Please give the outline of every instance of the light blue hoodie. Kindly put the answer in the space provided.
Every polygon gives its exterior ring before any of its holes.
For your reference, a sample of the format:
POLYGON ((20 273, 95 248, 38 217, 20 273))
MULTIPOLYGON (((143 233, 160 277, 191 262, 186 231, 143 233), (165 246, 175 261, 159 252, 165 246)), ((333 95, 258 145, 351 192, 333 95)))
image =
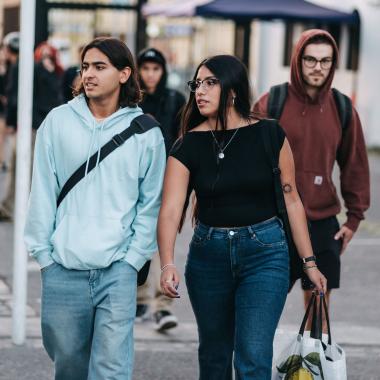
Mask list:
POLYGON ((29 253, 44 267, 54 262, 58 263, 69 269, 86 270, 106 267, 118 260, 125 260, 138 270, 157 251, 156 236, 156 226, 161 197, 162 184, 166 160, 164 140, 158 127, 145 133, 134 135, 102 161, 72 189, 57 210, 56 201, 61 189, 67 180, 76 169, 115 135, 127 128, 133 118, 143 113, 140 108, 122 108, 101 122, 97 122, 90 111, 83 96, 78 96, 68 103, 51 111, 38 130, 35 149, 32 185, 25 231, 25 240, 29 253))

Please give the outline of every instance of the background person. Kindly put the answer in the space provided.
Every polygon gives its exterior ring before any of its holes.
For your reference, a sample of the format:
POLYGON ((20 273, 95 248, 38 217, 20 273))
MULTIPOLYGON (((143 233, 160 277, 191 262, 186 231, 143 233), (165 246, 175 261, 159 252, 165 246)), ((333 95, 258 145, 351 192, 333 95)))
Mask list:
MULTIPOLYGON (((326 31, 315 29, 303 32, 294 50, 291 63, 291 80, 288 86, 287 95, 279 121, 285 131, 294 155, 297 184, 310 225, 311 239, 318 266, 327 279, 328 289, 325 300, 329 303, 331 289, 340 288, 341 257, 364 216, 364 212, 368 209, 370 200, 369 171, 368 161, 361 123, 357 112, 350 102, 344 111, 350 115, 347 127, 343 126, 336 99, 331 87, 338 61, 338 48, 332 36, 326 31), (332 178, 333 168, 336 161, 340 169, 340 186, 347 212, 347 220, 340 227, 336 216, 342 208, 332 178)), ((269 94, 265 93, 255 105, 254 110, 263 115, 267 115, 269 94)), ((302 278, 305 308, 309 302, 313 285, 304 274, 302 278)))
POLYGON ((7 137, 11 137, 11 149, 10 166, 7 179, 8 181, 5 195, 0 204, 0 222, 8 222, 12 220, 13 216, 15 196, 16 157, 16 140, 17 120, 18 98, 18 80, 19 58, 19 51, 20 39, 19 32, 11 32, 5 36, 3 40, 5 51, 5 57, 7 64, 7 69, 5 83, 5 99, 6 103, 5 110, 5 119, 6 127, 5 132, 7 137))
POLYGON ((64 71, 59 61, 58 52, 52 45, 45 41, 41 43, 36 47, 34 55, 35 59, 34 80, 33 114, 33 129, 36 131, 51 109, 60 105, 63 103, 62 88, 62 77, 64 71))
MULTIPOLYGON (((185 103, 185 99, 183 95, 177 91, 167 87, 167 65, 163 54, 158 50, 151 47, 140 52, 137 59, 140 85, 144 92, 142 102, 139 104, 143 111, 155 117, 160 123, 165 142, 167 155, 174 142, 179 137, 180 123, 180 112, 185 103)), ((147 281, 144 285, 139 287, 137 293, 137 309, 136 314, 137 320, 141 321, 148 318, 150 305, 155 324, 155 328, 160 331, 164 331, 177 326, 178 322, 177 318, 172 311, 172 299, 169 298, 162 294, 160 284, 160 267, 158 254, 155 254, 152 260, 150 271, 147 281)))

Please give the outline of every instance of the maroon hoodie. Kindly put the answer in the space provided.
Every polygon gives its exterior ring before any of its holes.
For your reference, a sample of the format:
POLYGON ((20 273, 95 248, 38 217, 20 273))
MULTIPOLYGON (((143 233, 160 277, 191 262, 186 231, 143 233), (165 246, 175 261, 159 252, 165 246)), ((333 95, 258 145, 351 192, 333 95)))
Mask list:
MULTIPOLYGON (((332 171, 336 160, 340 168, 340 175, 341 191, 347 210, 347 220, 345 225, 356 232, 360 222, 364 217, 364 212, 369 206, 370 195, 368 159, 361 124, 356 110, 353 109, 351 122, 342 139, 342 129, 336 105, 331 88, 336 66, 334 63, 326 81, 315 99, 310 98, 305 89, 301 68, 303 50, 312 36, 323 34, 329 38, 334 48, 335 63, 338 56, 338 50, 334 40, 330 34, 322 30, 313 29, 304 32, 296 46, 291 60, 291 82, 288 87, 288 94, 280 120, 280 124, 285 131, 293 152, 296 170, 296 181, 298 190, 302 198, 307 216, 311 220, 318 220, 339 214, 341 208, 335 187, 332 180, 332 171)), ((267 116, 268 92, 258 100, 254 107, 254 111, 267 116)))

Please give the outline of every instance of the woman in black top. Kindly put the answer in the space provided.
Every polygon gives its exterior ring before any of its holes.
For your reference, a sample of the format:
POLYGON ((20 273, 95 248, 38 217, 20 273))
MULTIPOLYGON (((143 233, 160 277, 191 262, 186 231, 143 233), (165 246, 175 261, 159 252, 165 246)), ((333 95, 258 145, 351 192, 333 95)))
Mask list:
POLYGON ((161 284, 163 292, 170 297, 178 297, 177 291, 179 276, 174 263, 174 246, 177 230, 181 228, 187 206, 190 191, 194 189, 196 196, 194 215, 196 225, 186 266, 185 277, 189 295, 198 325, 200 380, 232 380, 232 353, 237 379, 252 379, 269 380, 271 376, 273 338, 285 301, 289 283, 289 261, 287 244, 281 221, 277 216, 271 160, 266 156, 261 133, 264 128, 274 128, 280 141, 279 164, 287 209, 296 245, 301 257, 308 258, 305 270, 318 291, 326 290, 326 280, 311 259, 313 255, 309 238, 304 210, 296 189, 292 154, 284 132, 274 121, 254 119, 250 111, 251 101, 248 76, 245 67, 237 58, 225 54, 207 59, 200 64, 189 86, 191 94, 184 112, 181 138, 172 149, 168 162, 165 178, 162 203, 158 223, 158 240, 162 271, 161 284))

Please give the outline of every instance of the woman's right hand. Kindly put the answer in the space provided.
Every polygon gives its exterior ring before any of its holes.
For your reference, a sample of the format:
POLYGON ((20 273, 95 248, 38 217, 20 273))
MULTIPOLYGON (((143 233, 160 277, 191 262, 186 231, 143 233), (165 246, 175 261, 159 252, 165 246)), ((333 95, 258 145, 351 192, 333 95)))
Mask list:
POLYGON ((311 269, 306 269, 305 272, 309 279, 315 286, 317 291, 319 292, 323 292, 325 295, 327 291, 327 280, 324 275, 320 272, 318 268, 309 268, 311 269))
POLYGON ((178 273, 177 269, 173 266, 169 266, 171 267, 168 267, 162 271, 160 280, 161 290, 162 288, 162 293, 168 297, 173 298, 180 298, 180 297, 177 290, 178 288, 180 279, 178 273))

